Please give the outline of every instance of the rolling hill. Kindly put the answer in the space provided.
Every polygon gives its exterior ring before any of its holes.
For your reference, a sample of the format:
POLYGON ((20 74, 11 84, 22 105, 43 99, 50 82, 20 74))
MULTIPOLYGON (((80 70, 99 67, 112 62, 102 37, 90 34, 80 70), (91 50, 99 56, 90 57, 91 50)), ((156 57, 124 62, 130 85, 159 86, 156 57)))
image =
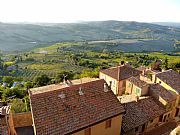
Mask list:
MULTIPOLYGON (((145 23, 132 22, 114 21, 101 21, 97 22, 88 22, 78 23, 56 24, 14 24, 0 23, 0 50, 7 51, 21 51, 42 46, 43 45, 47 46, 59 42, 72 41, 115 41, 116 47, 115 49, 119 49, 125 51, 144 51, 142 50, 151 51, 176 51, 180 48, 174 48, 175 39, 176 41, 180 40, 180 28, 159 25, 155 24, 145 23)), ((96 44, 103 47, 103 42, 100 44, 96 44)))

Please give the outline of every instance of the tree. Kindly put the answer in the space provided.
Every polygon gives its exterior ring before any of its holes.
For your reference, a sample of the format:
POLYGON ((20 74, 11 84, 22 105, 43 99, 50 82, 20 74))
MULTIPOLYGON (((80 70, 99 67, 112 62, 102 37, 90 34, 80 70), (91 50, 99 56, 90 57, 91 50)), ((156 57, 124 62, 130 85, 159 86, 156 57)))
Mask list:
POLYGON ((4 91, 3 90, 2 97, 3 101, 5 101, 9 99, 10 98, 11 99, 13 97, 22 98, 27 94, 26 91, 23 90, 16 87, 16 88, 11 89, 7 87, 4 91))
POLYGON ((43 86, 47 85, 50 81, 51 80, 48 76, 44 74, 45 75, 41 75, 41 76, 35 78, 34 82, 36 85, 37 86, 43 86))
POLYGON ((4 76, 3 78, 3 82, 6 83, 7 83, 11 86, 13 84, 13 80, 14 78, 10 76, 4 76))
POLYGON ((29 112, 30 110, 30 100, 28 95, 26 95, 23 99, 24 104, 25 103, 26 112, 29 112))
POLYGON ((24 102, 23 103, 22 99, 20 99, 16 98, 16 99, 11 100, 11 109, 13 113, 27 112, 26 111, 26 106, 24 102))
POLYGON ((161 69, 163 69, 167 70, 168 68, 168 59, 166 57, 164 61, 161 65, 161 69))
POLYGON ((29 81, 27 81, 24 85, 26 89, 33 88, 33 83, 29 81))

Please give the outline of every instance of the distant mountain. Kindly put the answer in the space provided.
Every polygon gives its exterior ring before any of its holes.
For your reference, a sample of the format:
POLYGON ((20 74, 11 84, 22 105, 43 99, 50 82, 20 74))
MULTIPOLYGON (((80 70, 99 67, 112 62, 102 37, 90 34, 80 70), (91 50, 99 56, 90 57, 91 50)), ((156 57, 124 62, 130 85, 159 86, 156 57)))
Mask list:
POLYGON ((171 22, 155 22, 154 24, 162 25, 163 26, 167 26, 180 28, 180 21, 179 23, 171 22))
MULTIPOLYGON (((131 45, 138 45, 137 47, 141 46, 145 51, 147 44, 150 48, 152 45, 152 51, 158 51, 162 50, 167 51, 174 51, 175 49, 173 45, 175 40, 173 39, 180 40, 180 28, 170 28, 167 26, 163 26, 155 24, 145 23, 132 22, 114 21, 100 21, 98 22, 88 22, 78 23, 56 24, 46 24, 48 23, 40 24, 12 24, 0 23, 0 50, 9 51, 20 50, 18 51, 25 50, 31 48, 38 47, 41 45, 49 45, 57 42, 68 41, 82 41, 87 40, 89 41, 121 39, 127 39, 132 40, 136 39, 141 41, 134 44, 132 43, 128 44, 128 48, 126 48, 125 44, 121 43, 120 45, 124 45, 126 52, 131 45)), ((142 51, 142 49, 137 49, 134 51, 142 51)))

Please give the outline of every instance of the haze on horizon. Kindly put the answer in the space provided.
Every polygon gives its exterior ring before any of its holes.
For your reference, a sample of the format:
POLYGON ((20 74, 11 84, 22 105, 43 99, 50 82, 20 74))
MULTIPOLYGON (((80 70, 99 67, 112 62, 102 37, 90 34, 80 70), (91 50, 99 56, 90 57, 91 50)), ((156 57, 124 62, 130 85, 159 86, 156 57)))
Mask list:
POLYGON ((29 22, 42 23, 40 22, 49 23, 67 23, 83 21, 95 21, 112 20, 127 21, 150 22, 180 22, 180 0, 0 0, 0 22, 29 22))

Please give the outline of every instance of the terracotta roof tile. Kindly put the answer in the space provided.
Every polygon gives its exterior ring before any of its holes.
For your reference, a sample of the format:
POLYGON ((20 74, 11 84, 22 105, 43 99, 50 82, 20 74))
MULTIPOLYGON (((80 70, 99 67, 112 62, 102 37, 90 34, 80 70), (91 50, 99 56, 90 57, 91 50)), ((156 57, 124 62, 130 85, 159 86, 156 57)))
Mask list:
POLYGON ((164 107, 153 99, 154 98, 149 97, 149 98, 142 99, 137 102, 132 102, 123 104, 127 114, 123 115, 123 119, 122 128, 124 132, 126 132, 147 122, 150 120, 155 118, 159 116, 165 112, 166 111, 164 107))
POLYGON ((163 98, 165 101, 170 102, 176 100, 176 96, 175 93, 173 93, 169 91, 163 87, 159 84, 152 84, 151 86, 150 84, 149 94, 154 97, 154 98, 159 99, 159 97, 163 98))
MULTIPOLYGON (((46 92, 60 89, 67 87, 67 85, 63 83, 58 83, 60 84, 55 84, 39 87, 30 89, 31 94, 37 94, 46 92)), ((70 81, 68 80, 70 82, 66 82, 69 83, 71 85, 81 84, 79 83, 83 82, 81 83, 86 83, 91 81, 100 80, 97 78, 90 78, 86 77, 88 78, 83 78, 70 81)))
POLYGON ((122 65, 122 66, 115 67, 107 69, 106 69, 99 71, 117 80, 123 80, 128 78, 132 76, 136 76, 142 73, 141 72, 141 71, 135 69, 130 66, 126 65, 122 65), (118 76, 118 68, 120 72, 119 73, 119 79, 118 76))
POLYGON ((156 77, 157 77, 167 84, 168 85, 174 89, 179 93, 180 93, 180 74, 175 71, 171 69, 166 71, 165 71, 157 74, 156 77))
POLYGON ((151 130, 141 134, 139 135, 170 135, 171 131, 175 129, 177 125, 176 122, 172 121, 170 122, 168 122, 158 127, 151 129, 151 130))
POLYGON ((0 135, 8 135, 8 127, 6 121, 5 115, 0 115, 0 135))
POLYGON ((138 77, 130 77, 128 80, 132 83, 140 88, 141 88, 148 85, 145 81, 140 80, 140 76, 136 76, 138 77))
POLYGON ((124 108, 120 104, 118 100, 111 90, 107 92, 104 91, 104 86, 105 80, 98 80, 90 82, 76 85, 52 91, 31 95, 30 96, 34 121, 36 129, 37 135, 41 135, 41 134, 45 135, 49 134, 53 135, 58 134, 67 134, 86 127, 96 123, 124 112, 124 108), (82 89, 83 95, 79 95, 79 91, 80 85, 82 89))

